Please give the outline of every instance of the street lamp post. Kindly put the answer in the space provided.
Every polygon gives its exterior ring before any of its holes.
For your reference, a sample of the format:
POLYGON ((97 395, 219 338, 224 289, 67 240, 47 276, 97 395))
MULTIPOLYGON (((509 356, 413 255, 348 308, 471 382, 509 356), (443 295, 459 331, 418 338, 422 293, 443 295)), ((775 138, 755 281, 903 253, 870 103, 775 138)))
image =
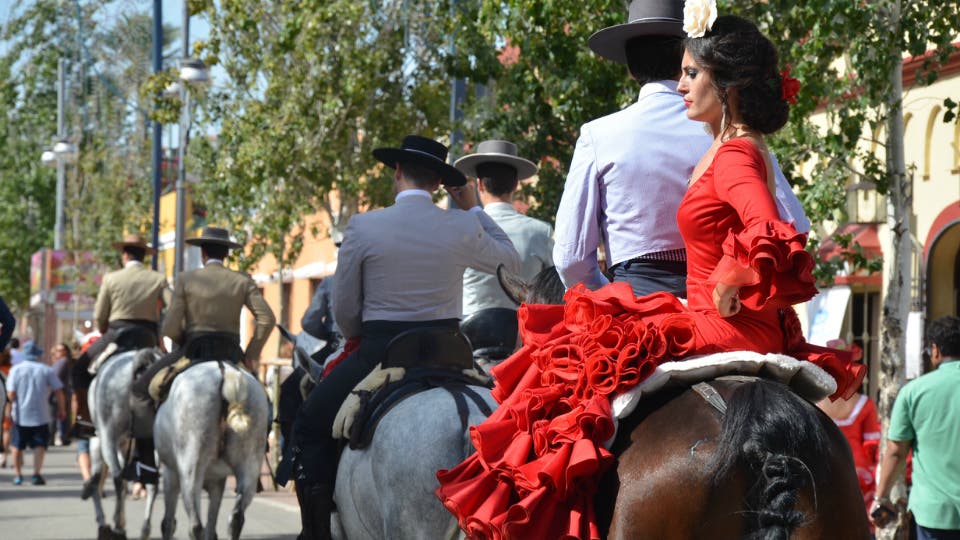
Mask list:
POLYGON ((184 255, 186 212, 185 190, 186 172, 185 163, 186 151, 189 140, 188 136, 191 119, 191 97, 190 88, 205 85, 209 80, 209 75, 203 62, 197 59, 185 58, 181 61, 179 90, 182 96, 183 106, 181 113, 181 119, 177 177, 176 182, 176 219, 175 242, 175 265, 174 272, 175 278, 184 269, 184 255))

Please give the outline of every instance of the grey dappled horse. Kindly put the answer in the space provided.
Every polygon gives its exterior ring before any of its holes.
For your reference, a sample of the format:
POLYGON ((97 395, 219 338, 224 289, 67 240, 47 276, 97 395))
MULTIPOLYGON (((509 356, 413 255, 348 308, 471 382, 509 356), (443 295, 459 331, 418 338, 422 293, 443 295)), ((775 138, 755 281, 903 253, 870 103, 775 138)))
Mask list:
POLYGON ((229 521, 229 535, 234 540, 238 539, 244 523, 244 513, 255 493, 266 445, 269 416, 269 405, 265 391, 259 381, 248 373, 226 362, 207 361, 194 365, 176 377, 166 400, 159 408, 154 426, 154 437, 163 472, 165 513, 161 525, 164 540, 172 538, 175 528, 175 516, 178 493, 182 496, 189 522, 191 540, 216 539, 216 524, 227 476, 235 475, 237 499, 229 521), (200 518, 201 488, 210 495, 205 529, 200 518))
MULTIPOLYGON (((143 349, 138 351, 127 351, 115 355, 101 366, 89 389, 88 396, 89 409, 98 435, 91 439, 90 449, 92 466, 92 477, 84 487, 92 497, 98 526, 99 538, 125 538, 125 507, 126 482, 121 475, 132 450, 131 428, 132 422, 130 398, 135 366, 152 362, 157 356, 156 349, 143 349), (113 530, 106 524, 100 492, 100 480, 104 472, 104 465, 112 476, 116 497, 113 530)), ((144 518, 140 538, 149 538, 152 509, 156 496, 156 486, 148 485, 144 518)))
MULTIPOLYGON (((357 450, 346 448, 342 452, 338 468, 334 496, 336 511, 331 517, 333 538, 354 540, 371 539, 431 539, 456 538, 461 536, 456 521, 433 493, 439 485, 436 476, 437 470, 454 467, 474 451, 467 430, 463 429, 456 402, 449 392, 440 387, 411 395, 396 405, 380 419, 369 447, 357 450)), ((487 417, 472 400, 467 399, 467 424, 476 425, 487 417)), ((309 373, 316 372, 307 364, 309 355, 304 353, 296 335, 294 361, 309 373)), ((487 388, 480 386, 469 386, 493 409, 496 405, 487 388)))

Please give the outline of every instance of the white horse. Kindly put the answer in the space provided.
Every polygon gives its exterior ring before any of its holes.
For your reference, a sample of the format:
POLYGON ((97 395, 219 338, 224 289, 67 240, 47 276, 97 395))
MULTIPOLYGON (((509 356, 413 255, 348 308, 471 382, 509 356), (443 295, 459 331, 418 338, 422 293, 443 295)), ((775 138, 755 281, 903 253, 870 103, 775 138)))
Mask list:
MULTIPOLYGON (((126 538, 125 527, 125 507, 126 481, 122 476, 123 468, 130 456, 132 441, 131 437, 132 417, 130 399, 135 367, 155 360, 158 355, 154 348, 118 353, 102 366, 91 384, 88 395, 88 405, 98 435, 90 440, 92 477, 85 485, 85 495, 92 495, 98 527, 98 538, 126 538), (106 523, 99 488, 105 465, 112 476, 116 497, 113 531, 106 523)), ((148 484, 145 512, 140 538, 149 539, 152 510, 156 495, 156 486, 148 484)))
MULTIPOLYGON (((334 499, 337 509, 332 515, 331 531, 334 538, 355 540, 372 539, 429 539, 458 538, 460 534, 456 521, 433 493, 439 486, 436 476, 437 470, 453 468, 473 452, 467 426, 481 423, 487 416, 472 398, 461 396, 457 398, 445 388, 434 388, 410 396, 402 400, 381 418, 369 446, 363 449, 354 450, 347 447, 342 452, 337 472, 334 499), (457 409, 465 405, 466 419, 461 419, 457 409)), ((466 386, 487 405, 488 411, 497 407, 487 387, 466 386)), ((308 373, 316 372, 306 364, 308 357, 300 347, 299 339, 295 338, 295 362, 304 364, 308 373)))
POLYGON ((207 361, 193 366, 177 376, 166 400, 158 410, 154 430, 157 452, 164 467, 163 476, 165 511, 161 526, 164 539, 173 538, 177 497, 181 493, 190 525, 190 540, 216 539, 216 524, 227 476, 233 474, 236 478, 237 499, 229 523, 230 538, 238 539, 244 523, 244 513, 255 493, 265 451, 270 410, 266 394, 261 384, 252 375, 229 364, 207 361), (205 529, 200 518, 201 488, 210 495, 205 529))

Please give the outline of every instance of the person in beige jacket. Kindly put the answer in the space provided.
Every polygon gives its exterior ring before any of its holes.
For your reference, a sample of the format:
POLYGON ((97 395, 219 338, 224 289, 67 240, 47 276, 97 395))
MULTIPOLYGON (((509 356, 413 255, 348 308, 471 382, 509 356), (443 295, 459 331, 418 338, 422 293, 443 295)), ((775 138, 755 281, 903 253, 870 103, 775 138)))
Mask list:
POLYGON ((87 403, 87 394, 92 378, 89 368, 112 343, 116 343, 121 333, 120 349, 156 347, 159 343, 158 326, 161 311, 169 296, 169 289, 163 275, 143 265, 145 255, 153 255, 157 252, 140 235, 130 234, 112 245, 120 251, 123 268, 104 275, 95 305, 94 314, 95 323, 102 336, 80 356, 71 371, 72 382, 77 399, 77 415, 72 434, 77 437, 84 438, 95 435, 87 403))
MULTIPOLYGON (((128 478, 136 478, 143 482, 156 484, 157 478, 152 435, 155 407, 149 392, 152 379, 183 358, 187 360, 171 373, 181 372, 192 364, 209 360, 226 360, 243 365, 255 372, 260 352, 275 323, 275 317, 252 278, 246 274, 226 268, 223 263, 230 250, 243 246, 231 240, 227 230, 215 227, 205 227, 199 237, 187 239, 187 243, 200 247, 204 267, 183 273, 177 278, 172 299, 163 322, 162 331, 176 346, 175 350, 150 366, 134 383, 132 390, 133 431, 137 447, 137 462, 134 470, 129 471, 128 478), (240 348, 240 334, 241 310, 245 305, 255 317, 255 327, 253 335, 244 350, 240 348)), ((173 380, 165 380, 165 386, 169 387, 173 380)))

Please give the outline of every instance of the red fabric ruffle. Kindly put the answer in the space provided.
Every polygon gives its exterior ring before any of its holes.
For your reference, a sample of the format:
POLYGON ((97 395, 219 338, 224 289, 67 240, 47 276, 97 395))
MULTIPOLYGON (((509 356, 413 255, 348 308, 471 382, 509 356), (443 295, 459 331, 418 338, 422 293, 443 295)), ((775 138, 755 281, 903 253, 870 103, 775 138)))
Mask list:
POLYGON ((806 235, 798 232, 789 224, 779 221, 761 221, 737 233, 731 230, 722 246, 723 255, 710 278, 709 282, 740 286, 739 297, 744 307, 753 310, 761 310, 772 302, 774 307, 786 307, 808 300, 818 293, 812 273, 814 262, 812 256, 805 249, 806 235))
MULTIPOLYGON (((600 539, 592 503, 599 477, 615 460, 603 445, 616 433, 610 406, 611 395, 628 390, 649 376, 660 363, 716 349, 716 344, 694 326, 717 314, 689 311, 674 297, 664 292, 637 298, 627 283, 613 283, 593 292, 579 284, 567 292, 564 306, 522 305, 519 311, 520 333, 525 346, 492 370, 496 383, 493 394, 500 405, 485 422, 470 429, 476 452, 455 468, 438 472, 440 487, 435 492, 470 538, 559 538, 600 539)), ((771 328, 783 327, 783 352, 812 361, 838 379, 838 395, 847 395, 855 390, 863 375, 861 366, 851 365, 843 352, 805 344, 795 314, 789 307, 771 328)), ((757 264, 766 273, 768 263, 757 264)))

